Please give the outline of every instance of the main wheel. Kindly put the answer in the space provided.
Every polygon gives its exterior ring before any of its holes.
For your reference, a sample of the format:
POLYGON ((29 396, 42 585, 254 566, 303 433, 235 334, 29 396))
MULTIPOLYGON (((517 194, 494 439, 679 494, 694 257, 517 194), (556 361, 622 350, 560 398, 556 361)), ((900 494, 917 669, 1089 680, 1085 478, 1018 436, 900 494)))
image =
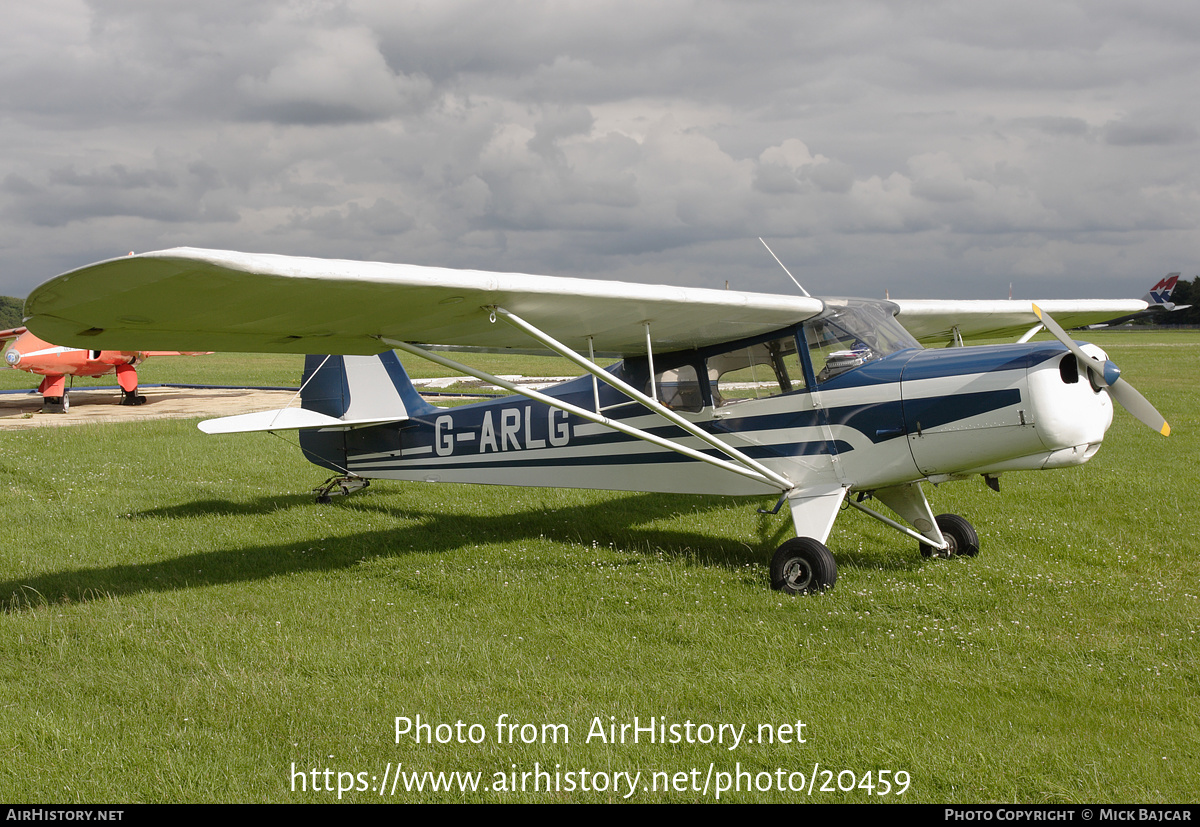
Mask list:
MULTIPOLYGON (((960 516, 953 514, 942 514, 935 518, 940 531, 949 544, 949 548, 939 554, 949 557, 958 556, 976 556, 979 552, 979 541, 976 531, 968 521, 960 516)), ((934 556, 935 550, 932 546, 922 543, 919 548, 922 556, 929 557, 934 556)))
POLYGON ((808 537, 798 537, 787 541, 776 550, 771 563, 771 587, 792 594, 802 594, 820 591, 831 588, 836 583, 837 569, 833 555, 823 543, 808 537))

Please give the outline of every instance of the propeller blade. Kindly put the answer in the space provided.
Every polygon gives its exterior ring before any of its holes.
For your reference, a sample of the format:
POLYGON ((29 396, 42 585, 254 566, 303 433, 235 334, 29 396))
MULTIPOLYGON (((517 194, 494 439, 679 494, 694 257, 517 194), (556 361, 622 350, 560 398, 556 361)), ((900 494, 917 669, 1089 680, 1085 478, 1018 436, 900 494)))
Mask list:
POLYGON ((1091 369, 1096 371, 1098 380, 1104 383, 1104 365, 1098 359, 1087 354, 1079 346, 1053 318, 1040 309, 1037 305, 1032 304, 1033 310, 1043 325, 1052 334, 1074 354, 1085 369, 1091 369))
POLYGON ((1107 388, 1112 398, 1143 424, 1165 436, 1170 434, 1170 426, 1148 400, 1120 376, 1120 371, 1111 360, 1105 363, 1083 351, 1057 322, 1035 304, 1033 310, 1044 326, 1075 355, 1081 367, 1092 372, 1096 380, 1107 388))
POLYGON ((1170 426, 1149 401, 1144 398, 1135 388, 1123 379, 1118 379, 1108 389, 1110 393, 1131 415, 1149 427, 1165 436, 1170 435, 1170 426))

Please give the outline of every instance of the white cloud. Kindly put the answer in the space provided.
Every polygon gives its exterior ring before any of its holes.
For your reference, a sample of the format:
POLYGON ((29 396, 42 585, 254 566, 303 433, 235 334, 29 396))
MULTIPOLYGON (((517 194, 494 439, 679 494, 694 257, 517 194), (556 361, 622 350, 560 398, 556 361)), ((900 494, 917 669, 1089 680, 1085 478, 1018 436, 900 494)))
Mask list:
POLYGON ((430 93, 431 83, 420 75, 408 76, 393 73, 380 53, 376 36, 364 27, 306 31, 301 41, 262 77, 242 76, 235 82, 235 89, 244 95, 251 116, 288 123, 315 124, 361 120, 379 120, 404 114, 419 106, 430 93))

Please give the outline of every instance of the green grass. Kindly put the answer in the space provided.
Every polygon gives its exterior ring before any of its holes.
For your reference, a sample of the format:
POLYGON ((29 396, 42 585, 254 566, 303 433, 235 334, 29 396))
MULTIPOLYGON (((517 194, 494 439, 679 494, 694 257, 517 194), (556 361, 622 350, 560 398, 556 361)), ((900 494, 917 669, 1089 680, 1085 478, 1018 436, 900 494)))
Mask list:
MULTIPOLYGON (((678 496, 376 482, 362 493, 319 507, 307 494, 324 476, 289 445, 263 434, 205 438, 190 420, 0 432, 0 509, 8 529, 0 573, 0 726, 5 734, 0 800, 39 802, 335 802, 338 793, 311 790, 312 768, 377 775, 400 761, 406 770, 505 772, 542 769, 644 772, 719 772, 906 771, 912 782, 903 796, 847 792, 728 792, 728 801, 1087 802, 1193 802, 1200 743, 1197 628, 1200 624, 1200 549, 1195 508, 1200 335, 1091 333, 1173 424, 1166 441, 1120 413, 1100 454, 1082 469, 1003 476, 1001 495, 972 480, 931 490, 935 510, 962 513, 976 525, 983 550, 977 559, 923 560, 911 541, 856 512, 843 512, 828 543, 839 560, 839 584, 828 594, 796 599, 769 590, 766 562, 791 529, 787 515, 757 515, 769 502, 678 496), (672 723, 774 725, 805 723, 803 744, 607 744, 585 740, 594 718, 618 723, 662 715, 672 723), (482 744, 395 742, 394 718, 419 716, 424 721, 483 725, 482 744), (497 743, 495 723, 504 713, 512 723, 566 724, 570 743, 497 743)), ((622 792, 403 792, 382 801, 620 801, 622 792)), ((639 790, 630 801, 712 801, 713 792, 639 790)), ((158 361, 226 375, 237 367, 224 356, 158 361)), ((272 374, 299 367, 297 357, 242 358, 272 374)), ((379 801, 376 793, 350 792, 342 801, 379 801)))

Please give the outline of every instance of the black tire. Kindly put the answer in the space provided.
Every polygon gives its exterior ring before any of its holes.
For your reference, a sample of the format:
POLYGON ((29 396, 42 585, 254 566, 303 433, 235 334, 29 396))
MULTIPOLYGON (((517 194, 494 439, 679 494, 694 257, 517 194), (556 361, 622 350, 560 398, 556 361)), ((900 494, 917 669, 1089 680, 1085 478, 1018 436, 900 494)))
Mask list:
MULTIPOLYGON (((951 557, 956 556, 976 556, 979 552, 979 540, 976 531, 968 521, 960 516, 953 514, 942 514, 935 517, 938 527, 951 547, 945 551, 939 552, 939 556, 951 557)), ((919 548, 922 556, 929 557, 934 556, 935 549, 929 545, 922 543, 919 548)))
POLYGON ((787 541, 776 550, 771 563, 771 588, 791 594, 807 594, 832 588, 836 582, 837 568, 833 555, 823 543, 808 537, 798 537, 787 541))

